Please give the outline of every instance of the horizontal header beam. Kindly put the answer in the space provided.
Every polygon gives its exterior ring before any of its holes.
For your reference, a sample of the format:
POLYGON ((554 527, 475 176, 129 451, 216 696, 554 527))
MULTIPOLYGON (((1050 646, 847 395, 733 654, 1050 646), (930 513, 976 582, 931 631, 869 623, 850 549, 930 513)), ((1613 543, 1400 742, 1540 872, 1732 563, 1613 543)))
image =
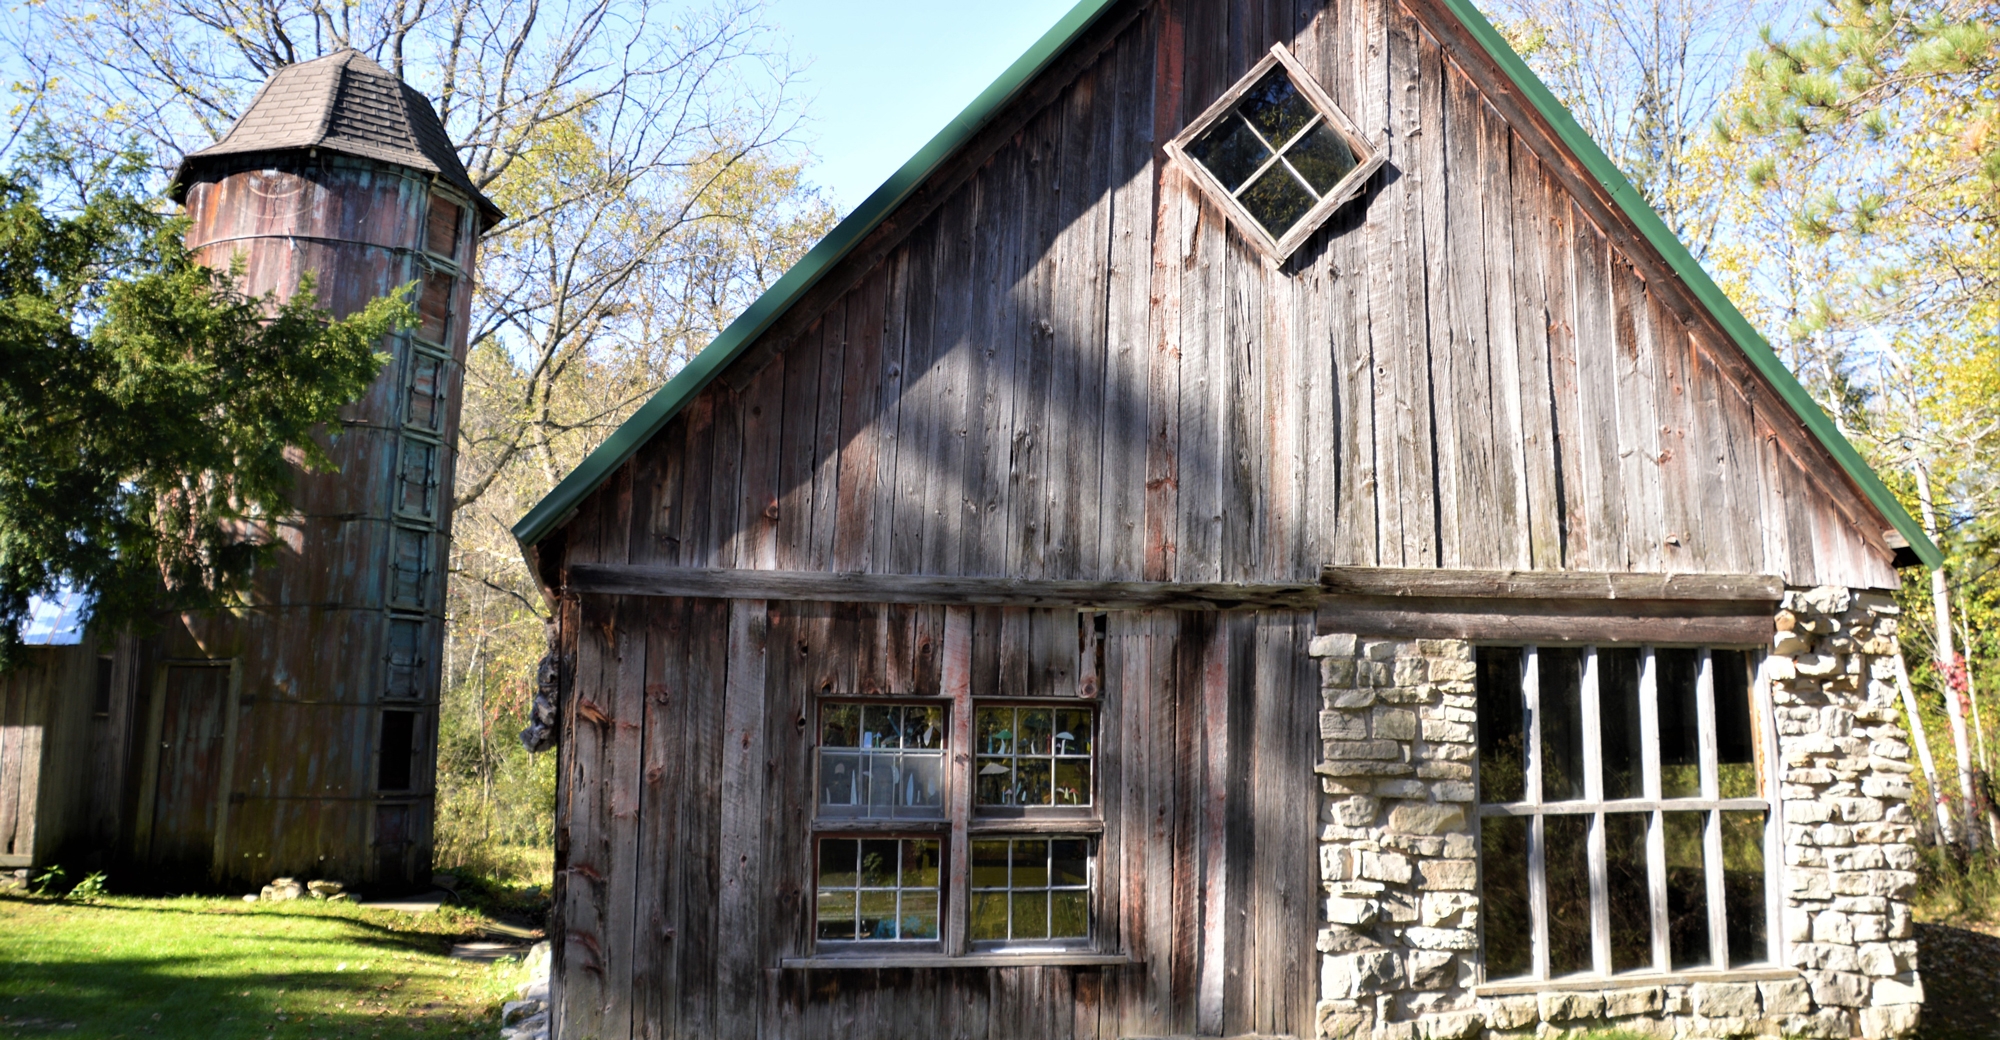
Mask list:
POLYGON ((568 588, 579 593, 675 597, 843 602, 911 603, 1095 608, 1106 610, 1154 609, 1314 611, 1319 605, 1320 587, 1310 584, 1270 584, 1106 582, 973 577, 645 567, 628 565, 578 564, 569 569, 568 588))
POLYGON ((1689 573, 1671 574, 1547 571, 1492 571, 1390 568, 1327 567, 1322 570, 1321 589, 1328 595, 1545 599, 1684 600, 1726 600, 1776 603, 1783 597, 1784 583, 1779 577, 1767 575, 1689 573))

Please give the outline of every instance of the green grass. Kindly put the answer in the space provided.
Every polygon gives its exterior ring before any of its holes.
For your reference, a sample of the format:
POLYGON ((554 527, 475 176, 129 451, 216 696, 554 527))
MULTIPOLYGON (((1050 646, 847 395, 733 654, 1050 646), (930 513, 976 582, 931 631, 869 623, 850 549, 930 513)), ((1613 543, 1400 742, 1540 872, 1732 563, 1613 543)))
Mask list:
POLYGON ((81 1040, 202 1040, 412 1037, 495 1037, 501 1004, 526 977, 519 961, 479 964, 448 957, 451 944, 469 936, 481 918, 477 913, 449 907, 435 914, 411 915, 338 903, 249 904, 238 899, 105 897, 87 902, 0 895, 0 1038, 56 1036, 81 1040))

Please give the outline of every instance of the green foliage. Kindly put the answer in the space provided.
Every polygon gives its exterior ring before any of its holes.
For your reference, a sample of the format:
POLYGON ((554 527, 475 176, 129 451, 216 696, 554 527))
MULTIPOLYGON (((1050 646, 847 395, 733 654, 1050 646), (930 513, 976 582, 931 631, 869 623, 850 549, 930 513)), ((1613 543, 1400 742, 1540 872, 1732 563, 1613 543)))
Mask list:
POLYGON ((106 873, 102 871, 95 871, 88 874, 74 887, 68 892, 65 898, 73 900, 86 901, 101 898, 108 894, 106 873))
POLYGON ((54 895, 59 893, 67 876, 65 868, 58 864, 52 864, 31 880, 31 888, 37 895, 54 895))
POLYGON ((218 272, 199 263, 181 241, 185 226, 138 187, 142 169, 135 156, 85 166, 70 205, 61 211, 44 201, 43 185, 80 172, 68 155, 43 151, 0 176, 0 650, 13 652, 30 597, 68 585, 91 596, 97 614, 117 622, 142 618, 155 609, 220 609, 237 604, 256 564, 272 551, 272 527, 286 515, 295 463, 316 468, 330 464, 313 431, 368 388, 386 357, 374 349, 384 335, 415 320, 408 303, 385 298, 338 322, 319 309, 308 278, 289 302, 249 297, 234 287, 240 271, 218 272))
POLYGON ((1932 845, 1921 847, 1918 868, 1918 884, 1912 902, 1916 918, 1927 923, 1961 926, 1987 924, 2000 920, 2000 852, 1989 850, 1966 856, 1954 848, 1932 845))

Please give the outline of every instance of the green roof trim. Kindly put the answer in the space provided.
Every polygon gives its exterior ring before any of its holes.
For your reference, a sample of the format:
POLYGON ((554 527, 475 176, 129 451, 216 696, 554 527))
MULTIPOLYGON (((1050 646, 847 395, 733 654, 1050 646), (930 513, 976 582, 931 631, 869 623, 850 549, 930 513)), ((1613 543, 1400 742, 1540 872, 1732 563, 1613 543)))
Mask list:
POLYGON ((524 547, 533 545, 566 520, 571 511, 664 426, 904 202, 941 165, 967 143, 1118 0, 1081 0, 1022 56, 738 317, 513 527, 514 538, 524 547))
MULTIPOLYGON (((532 546, 567 519, 573 510, 750 346, 915 191, 941 165, 980 130, 1118 0, 1082 0, 988 88, 796 264, 518 522, 512 532, 523 547, 532 546)), ((1767 344, 1624 175, 1481 13, 1467 0, 1442 1, 1550 125, 1701 303, 1713 314, 1761 373, 1927 567, 1940 567, 1943 555, 1767 344)))
POLYGON ((1621 171, 1470 0, 1442 0, 1447 7, 1550 125, 1705 308, 1713 315, 1761 373, 1926 566, 1936 568, 1944 563, 1941 551, 1813 399, 1752 324, 1742 314, 1621 171))

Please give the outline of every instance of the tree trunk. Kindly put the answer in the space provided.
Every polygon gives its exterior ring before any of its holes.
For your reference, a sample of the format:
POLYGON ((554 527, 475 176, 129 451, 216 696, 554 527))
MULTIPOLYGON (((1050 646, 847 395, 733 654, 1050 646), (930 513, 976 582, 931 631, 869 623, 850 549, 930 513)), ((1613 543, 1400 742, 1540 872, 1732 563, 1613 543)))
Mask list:
MULTIPOLYGON (((1935 626, 1935 650, 1934 659, 1952 731, 1960 790, 1966 820, 1975 818, 1972 804, 1974 797, 1972 757, 1962 700, 1951 681, 1957 656, 1954 649, 1954 635, 1950 619, 1949 592, 1945 570, 1941 566, 1931 572, 1931 587, 1935 626)), ((1925 531, 1935 543, 1939 539, 1928 464, 1920 463, 1916 470, 1916 486, 1925 531)), ((1969 852, 1978 846, 1976 827, 1968 826, 1964 833, 1966 846, 1969 852)))
POLYGON ((1959 596, 1958 624, 1961 644, 1964 656, 1964 674, 1976 741, 1979 767, 1975 775, 1977 786, 1974 796, 1986 820, 1991 847, 2000 848, 2000 806, 1996 806, 1990 794, 1991 765, 1976 688, 1973 664, 1973 643, 1969 628, 1969 616, 1964 603, 1964 593, 1962 587, 1959 596))
POLYGON ((1921 768, 1932 793, 1938 826, 1940 844, 1948 845, 1956 843, 1953 819, 1948 797, 1940 785, 1918 704, 1908 677, 1903 657, 1899 652, 1895 659, 1897 682, 1910 727, 1912 740, 1916 747, 1921 768))

